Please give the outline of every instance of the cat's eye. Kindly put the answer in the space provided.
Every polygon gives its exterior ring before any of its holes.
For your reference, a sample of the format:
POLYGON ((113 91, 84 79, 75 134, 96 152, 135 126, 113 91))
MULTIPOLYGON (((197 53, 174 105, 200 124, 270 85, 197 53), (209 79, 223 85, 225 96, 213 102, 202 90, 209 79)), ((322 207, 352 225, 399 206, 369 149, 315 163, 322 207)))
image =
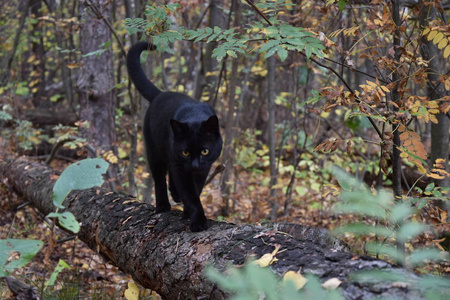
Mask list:
POLYGON ((205 156, 209 154, 209 149, 203 149, 201 152, 201 154, 205 156))
POLYGON ((190 156, 190 152, 185 150, 183 152, 182 150, 182 155, 186 157, 190 156))

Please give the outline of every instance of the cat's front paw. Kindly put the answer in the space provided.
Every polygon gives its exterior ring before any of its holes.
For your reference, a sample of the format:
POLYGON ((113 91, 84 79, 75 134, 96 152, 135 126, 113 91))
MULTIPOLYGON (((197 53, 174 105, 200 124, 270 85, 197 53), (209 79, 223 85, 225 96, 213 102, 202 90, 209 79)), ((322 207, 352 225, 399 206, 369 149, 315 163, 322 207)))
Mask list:
POLYGON ((170 204, 166 205, 157 205, 156 208, 156 213, 167 212, 171 210, 171 208, 170 204))
POLYGON ((199 220, 193 221, 195 220, 191 220, 190 229, 193 232, 198 232, 203 231, 208 229, 208 226, 206 217, 203 216, 203 218, 199 218, 199 220))

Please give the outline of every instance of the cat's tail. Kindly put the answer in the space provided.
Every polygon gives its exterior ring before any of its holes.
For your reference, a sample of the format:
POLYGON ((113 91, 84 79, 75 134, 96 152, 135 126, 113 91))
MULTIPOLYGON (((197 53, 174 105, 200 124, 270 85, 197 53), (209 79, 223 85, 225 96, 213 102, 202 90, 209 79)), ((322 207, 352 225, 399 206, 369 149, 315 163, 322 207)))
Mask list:
POLYGON ((151 102, 161 91, 149 81, 142 68, 140 61, 140 57, 141 53, 145 50, 154 50, 157 48, 150 43, 144 42, 138 42, 130 48, 128 52, 126 61, 128 73, 132 81, 138 90, 145 98, 151 102))

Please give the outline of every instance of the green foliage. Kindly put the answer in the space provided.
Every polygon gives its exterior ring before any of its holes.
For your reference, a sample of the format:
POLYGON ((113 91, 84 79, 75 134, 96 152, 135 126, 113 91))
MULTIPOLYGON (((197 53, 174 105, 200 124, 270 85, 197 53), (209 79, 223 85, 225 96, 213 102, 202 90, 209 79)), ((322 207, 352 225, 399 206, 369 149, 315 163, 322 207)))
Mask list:
POLYGON ((420 290, 425 297, 425 299, 433 300, 442 299, 446 299, 450 291, 450 278, 442 278, 428 275, 421 277, 405 276, 405 273, 400 269, 394 269, 392 270, 370 270, 360 271, 353 274, 349 277, 352 281, 356 281, 360 283, 367 283, 371 285, 384 282, 387 283, 400 283, 411 288, 416 288, 420 290))
POLYGON ((80 226, 75 217, 71 212, 67 212, 59 213, 55 212, 47 215, 48 218, 56 218, 58 219, 59 225, 66 229, 71 231, 74 233, 78 233, 80 229, 80 226))
POLYGON ((378 219, 377 225, 371 225, 361 222, 339 227, 334 230, 334 233, 339 234, 351 233, 357 236, 374 236, 381 237, 384 241, 383 243, 377 242, 368 242, 365 249, 372 254, 380 254, 395 260, 396 261, 406 261, 409 267, 415 267, 420 265, 427 261, 439 261, 443 259, 448 259, 448 254, 436 249, 416 249, 405 255, 394 246, 393 242, 407 243, 429 229, 428 226, 416 220, 415 216, 419 213, 410 201, 395 202, 391 193, 384 190, 372 191, 363 183, 338 168, 332 170, 343 190, 340 195, 341 202, 336 205, 336 210, 340 213, 361 215, 359 216, 378 219))
POLYGON ((53 286, 54 285, 58 275, 65 269, 70 269, 70 267, 67 263, 60 259, 55 269, 51 275, 49 279, 45 284, 45 287, 53 286))
POLYGON ((0 121, 9 121, 13 119, 12 115, 10 113, 12 109, 10 105, 4 104, 6 105, 2 105, 2 110, 0 110, 0 121))
MULTIPOLYGON (((65 207, 62 204, 67 195, 73 190, 86 189, 103 184, 104 180, 102 176, 106 171, 109 165, 107 162, 99 158, 92 159, 85 159, 71 165, 64 170, 59 178, 56 182, 53 188, 53 203, 57 208, 57 210, 65 207)), ((72 213, 68 212, 61 213, 57 212, 55 213, 50 213, 47 217, 57 218, 61 226, 77 234, 80 228, 78 223, 72 213)))
POLYGON ((19 120, 14 118, 12 114, 12 110, 11 105, 5 104, 1 106, 0 115, 0 125, 3 122, 10 122, 11 126, 1 126, 1 134, 5 139, 9 139, 14 146, 23 150, 31 150, 34 146, 39 144, 43 139, 47 139, 48 135, 42 134, 40 130, 34 128, 32 122, 25 120, 19 120))
MULTIPOLYGON (((145 14, 148 18, 147 22, 141 18, 131 19, 126 19, 124 25, 129 33, 144 32, 152 38, 152 41, 161 51, 174 52, 169 46, 170 43, 183 40, 209 43, 214 42, 218 44, 213 51, 213 57, 221 60, 228 56, 235 57, 239 54, 244 54, 251 51, 257 51, 262 54, 267 58, 275 54, 279 56, 280 60, 283 61, 288 57, 288 51, 303 51, 309 59, 313 54, 323 58, 323 51, 325 48, 320 40, 316 38, 314 33, 308 31, 303 28, 293 26, 283 21, 272 19, 269 25, 259 22, 250 23, 246 25, 247 36, 241 36, 235 28, 224 30, 217 26, 213 28, 207 27, 194 30, 188 30, 181 26, 174 27, 168 14, 173 12, 180 6, 176 5, 147 6, 145 14), (253 46, 252 36, 255 41, 262 41, 259 45, 253 46)), ((277 11, 283 9, 288 9, 292 4, 285 1, 269 1, 258 4, 267 11, 277 11)))
POLYGON ((231 267, 223 274, 211 267, 206 270, 206 274, 210 280, 218 284, 224 290, 234 295, 229 299, 238 300, 253 300, 257 299, 278 300, 318 299, 343 299, 338 290, 327 290, 323 288, 317 278, 313 276, 307 276, 308 281, 302 289, 298 290, 292 281, 288 280, 283 281, 279 278, 268 268, 262 268, 255 264, 250 263, 241 268, 231 267))
POLYGON ((0 240, 0 277, 4 277, 16 269, 20 268, 24 266, 32 260, 32 259, 43 246, 43 242, 39 240, 8 239, 0 240))
POLYGON ((67 195, 73 190, 80 189, 86 189, 103 184, 104 180, 101 174, 105 174, 109 164, 102 159, 98 158, 92 159, 85 159, 75 163, 66 168, 56 182, 53 188, 53 204, 58 208, 64 208, 62 204, 67 195))

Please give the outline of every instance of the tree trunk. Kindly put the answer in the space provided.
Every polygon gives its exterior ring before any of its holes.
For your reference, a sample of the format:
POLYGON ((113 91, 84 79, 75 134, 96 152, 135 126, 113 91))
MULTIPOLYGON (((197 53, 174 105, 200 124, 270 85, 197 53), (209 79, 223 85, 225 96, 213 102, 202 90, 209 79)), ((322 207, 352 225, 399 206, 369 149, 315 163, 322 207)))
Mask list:
POLYGON ((268 134, 270 169, 270 199, 271 209, 269 219, 274 220, 277 216, 278 205, 277 200, 277 190, 276 186, 277 180, 276 153, 275 128, 275 71, 276 73, 275 64, 275 57, 273 56, 267 60, 268 77, 267 75, 267 101, 268 121, 269 119, 268 128, 268 134))
MULTIPOLYGON (((290 270, 315 274, 322 282, 333 277, 344 281, 341 287, 344 296, 348 299, 365 299, 375 297, 406 299, 422 299, 423 291, 419 291, 416 282, 420 277, 403 269, 393 267, 387 262, 366 256, 358 256, 344 251, 345 247, 340 241, 329 236, 326 230, 291 224, 272 224, 268 227, 247 225, 236 225, 209 220, 210 229, 199 233, 190 233, 188 221, 181 219, 181 211, 172 211, 168 213, 156 214, 153 207, 124 194, 109 192, 99 187, 80 191, 72 191, 63 204, 76 218, 81 225, 78 238, 104 257, 106 261, 117 266, 144 287, 154 290, 164 299, 225 299, 228 295, 205 278, 204 273, 205 268, 211 265, 223 271, 228 265, 243 265, 249 257, 258 258, 273 251, 276 244, 281 245, 281 249, 276 256, 278 260, 269 267, 276 274, 281 275, 290 270), (356 282, 348 276, 354 271, 374 268, 390 270, 404 277, 405 281, 412 280, 413 284, 402 284, 398 282, 356 282)), ((55 175, 48 166, 21 158, 17 159, 5 158, 0 164, 0 179, 26 198, 35 207, 45 215, 53 211, 52 197, 53 179, 55 175)))
MULTIPOLYGON (((422 39, 421 54, 424 60, 428 62, 428 71, 427 75, 428 79, 428 95, 431 101, 441 99, 447 95, 443 84, 440 84, 439 78, 441 74, 446 73, 442 68, 445 63, 443 56, 443 50, 439 50, 437 45, 423 36, 422 39)), ((448 156, 449 158, 449 117, 441 111, 442 112, 437 115, 438 123, 431 123, 431 157, 430 155, 431 165, 435 162, 436 159, 440 158, 446 161, 446 168, 449 172, 448 156)), ((427 6, 422 0, 421 2, 420 24, 422 31, 429 23, 429 21, 435 20, 437 16, 437 9, 435 5, 429 2, 427 6)), ((443 179, 439 179, 435 180, 436 185, 444 187, 448 187, 450 183, 450 177, 446 177, 443 179)), ((445 104, 444 101, 440 101, 441 108, 445 104)))
MULTIPOLYGON (((234 128, 236 123, 235 109, 236 101, 236 89, 238 85, 238 58, 233 58, 232 62, 230 80, 228 88, 228 110, 226 115, 224 147, 223 148, 222 161, 226 168, 222 174, 221 183, 221 193, 223 202, 222 213, 224 216, 228 216, 230 212, 230 202, 231 184, 229 183, 234 169, 234 149, 233 140, 235 136, 235 132, 234 128)), ((234 25, 236 26, 240 25, 240 1, 233 0, 232 7, 231 9, 234 10, 234 25)))
MULTIPOLYGON (((33 97, 32 101, 35 108, 43 108, 50 109, 53 103, 49 100, 45 90, 46 83, 45 76, 45 57, 44 40, 43 38, 44 32, 41 27, 43 26, 43 21, 38 21, 32 25, 33 28, 34 38, 31 43, 32 56, 34 56, 33 63, 32 72, 29 85, 31 89, 33 97)), ((32 0, 30 3, 30 8, 31 18, 38 20, 42 15, 42 0, 32 0)))
MULTIPOLYGON (((31 0, 21 0, 18 4, 18 12, 22 12, 19 19, 19 24, 17 27, 16 32, 14 38, 12 49, 9 54, 6 55, 0 59, 2 73, 0 79, 0 83, 2 86, 6 86, 10 79, 10 74, 12 66, 13 59, 15 55, 20 39, 20 36, 25 25, 25 22, 28 14, 27 14, 31 0)), ((15 16, 16 18, 20 16, 15 16)))
MULTIPOLYGON (((215 90, 217 87, 216 83, 219 79, 219 74, 215 74, 217 67, 218 63, 216 59, 212 57, 213 50, 217 47, 217 43, 213 42, 205 44, 201 62, 202 63, 202 67, 200 71, 199 77, 197 80, 197 85, 195 89, 195 99, 201 99, 204 88, 208 90, 209 99, 208 103, 212 103, 215 96, 215 90)), ((217 27, 224 29, 227 27, 227 19, 224 13, 224 5, 223 0, 211 0, 209 7, 209 15, 208 26, 212 28, 217 27)))
MULTIPOLYGON (((111 32, 103 20, 99 19, 97 13, 93 13, 93 9, 101 13, 103 18, 109 18, 111 9, 111 3, 107 0, 99 0, 94 3, 89 0, 85 0, 80 5, 79 10, 82 14, 83 22, 83 27, 80 34, 81 38, 80 44, 81 52, 84 56, 82 60, 82 65, 77 83, 78 91, 81 107, 80 115, 82 120, 88 121, 90 125, 85 131, 85 136, 90 144, 94 145, 99 150, 100 154, 112 149, 116 154, 116 136, 114 115, 115 109, 115 95, 112 91, 115 84, 113 72, 114 63, 111 45, 106 44, 111 41, 111 32), (98 54, 93 54, 94 50, 102 52, 98 54)), ((117 165, 111 165, 109 176, 117 180, 117 165)))

